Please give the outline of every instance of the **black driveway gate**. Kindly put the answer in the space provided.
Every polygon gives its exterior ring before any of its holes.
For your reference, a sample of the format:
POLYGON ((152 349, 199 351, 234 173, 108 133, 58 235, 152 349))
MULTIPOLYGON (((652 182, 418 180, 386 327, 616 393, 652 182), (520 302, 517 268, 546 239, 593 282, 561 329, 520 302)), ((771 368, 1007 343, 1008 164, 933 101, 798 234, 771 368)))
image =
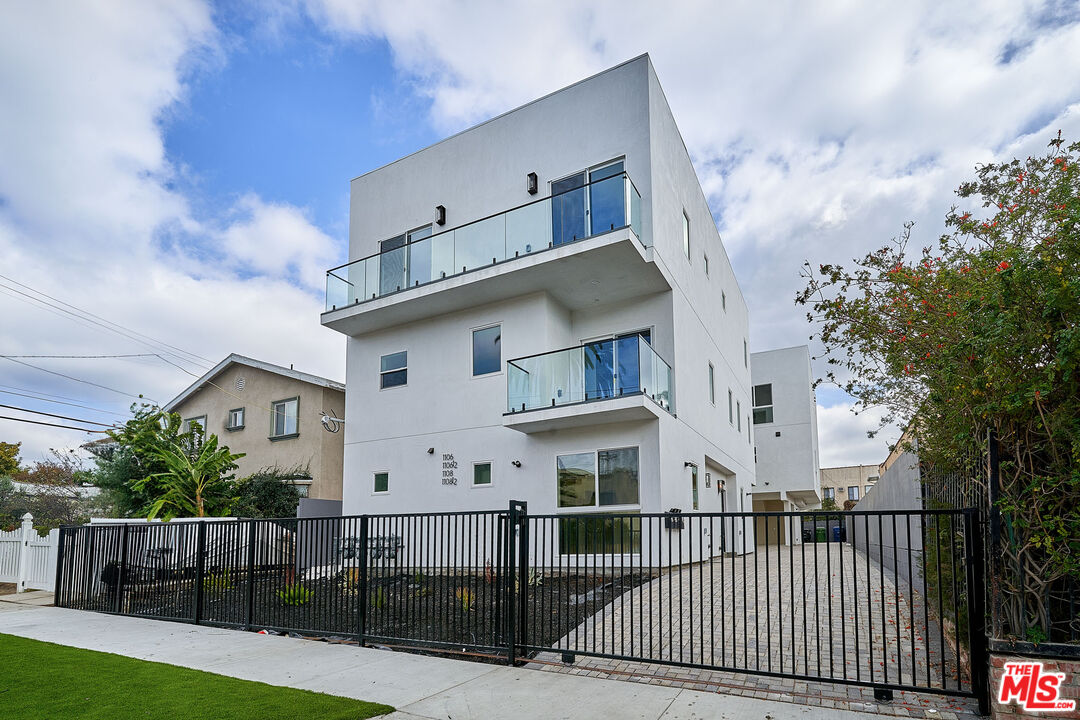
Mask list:
POLYGON ((528 514, 525 503, 511 502, 508 510, 270 520, 218 520, 98 525, 62 528, 57 569, 57 606, 220 626, 339 636, 364 642, 485 655, 515 662, 532 658, 574 662, 603 658, 870 687, 882 698, 897 690, 975 697, 988 707, 981 534, 975 510, 638 514, 634 513, 528 514))

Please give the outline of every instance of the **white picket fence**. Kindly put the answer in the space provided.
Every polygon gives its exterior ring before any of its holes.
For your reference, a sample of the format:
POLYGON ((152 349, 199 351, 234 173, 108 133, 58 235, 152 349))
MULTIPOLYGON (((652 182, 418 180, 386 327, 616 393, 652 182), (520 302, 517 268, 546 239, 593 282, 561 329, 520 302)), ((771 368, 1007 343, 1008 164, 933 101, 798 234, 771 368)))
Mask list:
POLYGON ((44 536, 39 535, 33 528, 33 516, 27 512, 22 518, 22 527, 10 532, 0 532, 0 582, 16 583, 18 592, 34 589, 54 591, 59 538, 59 529, 54 529, 44 536))

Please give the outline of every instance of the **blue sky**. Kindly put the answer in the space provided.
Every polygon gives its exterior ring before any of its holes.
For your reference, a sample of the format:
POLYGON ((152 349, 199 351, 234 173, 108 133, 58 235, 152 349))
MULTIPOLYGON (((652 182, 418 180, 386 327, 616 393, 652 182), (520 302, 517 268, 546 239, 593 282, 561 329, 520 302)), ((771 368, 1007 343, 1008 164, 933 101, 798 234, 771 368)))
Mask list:
MULTIPOLYGON (((1041 152, 1052 133, 1080 139, 1080 13, 1067 1, 980 0, 976 5, 918 0, 902 3, 715 3, 698 0, 660 5, 642 0, 536 4, 509 0, 228 0, 154 0, 72 3, 44 0, 9 4, 0 31, 0 276, 0 355, 162 353, 163 358, 26 359, 42 370, 0 359, 0 403, 109 423, 139 394, 165 401, 231 351, 339 379, 344 377, 344 339, 319 325, 325 270, 346 257, 349 179, 509 109, 648 51, 691 155, 751 313, 752 350, 807 344, 811 329, 793 303, 802 264, 843 261, 879 247, 915 220, 916 243, 934 242, 958 187, 980 162, 1041 152), (81 407, 52 404, 60 395, 81 407)), ((884 457, 888 435, 868 440, 877 413, 852 414, 850 397, 824 386, 818 393, 822 464, 875 463, 884 457)), ((0 420, 0 440, 22 440, 27 460, 86 441, 81 432, 0 420)))

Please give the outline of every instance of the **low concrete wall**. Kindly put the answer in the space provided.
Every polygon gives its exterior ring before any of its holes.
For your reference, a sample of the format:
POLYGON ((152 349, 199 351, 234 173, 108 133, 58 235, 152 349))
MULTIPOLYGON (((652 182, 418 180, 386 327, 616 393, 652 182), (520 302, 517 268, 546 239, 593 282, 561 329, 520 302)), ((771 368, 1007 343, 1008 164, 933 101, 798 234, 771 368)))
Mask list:
MULTIPOLYGON (((922 551, 922 522, 919 516, 883 516, 879 519, 871 516, 866 519, 856 518, 849 534, 854 546, 866 552, 888 572, 894 569, 900 583, 921 593, 924 589, 920 570, 922 551)), ((918 457, 914 453, 904 452, 881 477, 872 490, 852 508, 858 511, 923 510, 922 491, 918 457)))

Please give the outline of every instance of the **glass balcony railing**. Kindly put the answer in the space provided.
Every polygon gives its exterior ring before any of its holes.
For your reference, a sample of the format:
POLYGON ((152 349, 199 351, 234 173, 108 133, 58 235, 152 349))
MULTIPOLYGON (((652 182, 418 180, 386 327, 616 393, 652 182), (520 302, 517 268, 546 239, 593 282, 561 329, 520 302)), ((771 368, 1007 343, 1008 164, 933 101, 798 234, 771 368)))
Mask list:
POLYGON ((645 395, 674 415, 673 375, 671 368, 641 335, 630 335, 586 344, 580 346, 507 361, 507 408, 510 413, 640 394, 645 395))
POLYGON ((596 171, 591 182, 474 222, 402 244, 398 247, 337 267, 327 272, 326 311, 341 308, 553 248, 624 227, 630 227, 641 241, 640 194, 624 171, 599 179, 596 171))

